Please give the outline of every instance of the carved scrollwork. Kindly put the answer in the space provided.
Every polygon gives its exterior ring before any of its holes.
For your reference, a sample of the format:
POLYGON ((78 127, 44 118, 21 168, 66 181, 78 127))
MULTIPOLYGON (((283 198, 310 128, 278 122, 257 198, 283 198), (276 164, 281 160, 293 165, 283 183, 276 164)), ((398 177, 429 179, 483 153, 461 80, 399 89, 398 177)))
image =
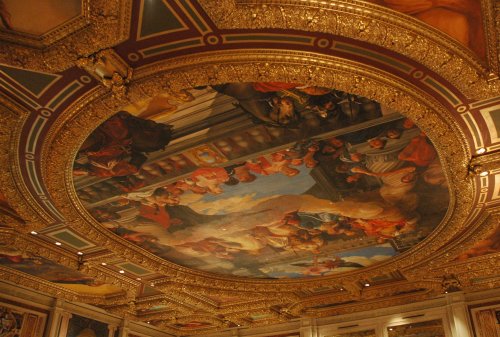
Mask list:
POLYGON ((106 49, 86 57, 82 57, 77 60, 76 64, 80 67, 86 70, 90 74, 98 80, 106 87, 111 90, 112 94, 120 98, 124 97, 126 93, 126 87, 132 77, 132 70, 122 58, 115 53, 113 49, 106 49))
MULTIPOLYGON (((403 16, 389 9, 356 0, 341 0, 329 2, 306 2, 295 0, 285 2, 265 0, 226 0, 215 3, 209 0, 199 0, 202 6, 219 28, 263 29, 267 28, 284 29, 296 29, 304 31, 327 33, 336 36, 343 36, 381 46, 417 61, 445 78, 469 97, 477 99, 497 93, 500 89, 500 82, 489 77, 490 71, 481 65, 477 57, 469 50, 445 34, 432 29, 415 19, 403 16)), ((487 27, 490 31, 488 45, 490 52, 490 66, 493 71, 498 72, 497 49, 493 22, 490 8, 493 8, 490 1, 485 1, 484 14, 491 23, 487 27)))
POLYGON ((39 40, 31 40, 15 34, 10 36, 6 32, 0 35, 3 39, 0 56, 0 63, 23 68, 41 71, 58 72, 62 71, 73 66, 80 57, 92 54, 99 50, 114 46, 128 37, 131 15, 131 2, 123 0, 86 0, 82 2, 83 13, 77 20, 72 20, 71 24, 61 26, 56 30, 54 35, 41 40, 41 45, 39 40))

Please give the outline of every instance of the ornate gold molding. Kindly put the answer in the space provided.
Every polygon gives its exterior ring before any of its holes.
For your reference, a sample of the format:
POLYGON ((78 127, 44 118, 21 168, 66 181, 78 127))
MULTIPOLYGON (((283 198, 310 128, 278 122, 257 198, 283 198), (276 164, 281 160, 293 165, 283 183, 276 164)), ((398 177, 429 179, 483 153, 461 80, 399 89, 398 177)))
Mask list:
MULTIPOLYGON (((35 200, 23 182, 20 167, 22 159, 17 155, 18 151, 22 127, 28 115, 26 111, 9 100, 0 95, 0 134, 0 159, 2 163, 7 163, 8 169, 0 171, 0 189, 13 209, 18 213, 21 218, 27 222, 25 228, 29 227, 29 230, 40 230, 53 220, 35 200)), ((20 224, 14 222, 11 224, 19 228, 20 224)))
MULTIPOLYGON (((361 1, 355 0, 318 1, 312 0, 308 1, 292 0, 285 1, 273 0, 224 0, 216 2, 209 0, 199 0, 199 2, 217 26, 222 29, 255 29, 274 28, 326 33, 346 37, 380 46, 410 58, 424 65, 447 80, 472 100, 496 95, 500 89, 500 81, 490 76, 490 70, 486 69, 472 52, 447 35, 428 26, 420 21, 389 9, 361 1)), ((489 51, 495 56, 497 47, 494 38, 487 40, 489 51)), ((493 25, 488 23, 489 35, 495 36, 493 25)), ((499 72, 498 63, 490 64, 494 71, 499 72)), ((490 13, 485 12, 488 18, 492 17, 490 13)), ((491 4, 487 9, 494 8, 491 4)))
POLYGON ((293 303, 285 309, 289 314, 296 316, 301 316, 308 307, 319 306, 331 304, 338 304, 356 302, 360 304, 372 301, 397 297, 405 293, 413 293, 413 295, 438 291, 440 288, 440 284, 439 280, 435 281, 429 280, 423 280, 408 282, 409 281, 392 282, 374 287, 362 289, 358 294, 353 296, 351 292, 345 291, 333 293, 321 294, 323 295, 310 296, 302 300, 293 303))
POLYGON ((90 17, 89 4, 90 0, 81 0, 81 12, 75 17, 54 28, 48 32, 40 36, 4 29, 0 30, 0 40, 3 40, 19 44, 38 49, 42 49, 49 46, 75 32, 80 29, 84 28, 89 23, 90 17))
POLYGON ((497 153, 493 153, 477 156, 472 158, 469 166, 471 170, 475 173, 479 174, 483 172, 490 172, 499 168, 500 168, 500 152, 495 152, 497 153))
POLYGON ((481 0, 481 6, 482 10, 483 22, 485 29, 485 36, 487 43, 487 61, 490 72, 490 79, 498 78, 500 71, 500 33, 500 6, 498 1, 490 0, 481 0))
POLYGON ((86 57, 82 57, 77 60, 77 65, 85 70, 104 85, 105 87, 109 88, 114 95, 122 97, 126 95, 126 87, 132 77, 132 70, 124 60, 112 49, 106 49, 86 57))
POLYGON ((419 279, 422 275, 432 275, 435 270, 444 265, 445 266, 452 262, 461 253, 472 247, 479 241, 485 238, 490 234, 491 230, 498 226, 499 216, 496 214, 491 214, 486 211, 484 211, 474 219, 474 226, 469 227, 465 227, 463 232, 459 234, 440 251, 427 259, 423 259, 420 263, 409 268, 404 268, 402 272, 404 276, 410 279, 415 280, 419 279))
POLYGON ((442 160, 445 171, 450 183, 451 200, 449 213, 437 230, 426 240, 413 249, 387 262, 355 272, 309 280, 251 280, 234 277, 217 276, 202 272, 190 270, 161 259, 115 236, 100 225, 90 216, 78 200, 72 183, 72 168, 74 156, 86 136, 102 122, 115 112, 111 109, 125 103, 102 90, 94 93, 65 112, 54 127, 45 145, 43 162, 52 164, 43 168, 45 181, 57 207, 74 229, 85 234, 89 240, 107 247, 121 257, 162 273, 175 283, 221 291, 267 292, 274 293, 279 284, 280 291, 285 293, 304 288, 319 287, 343 280, 374 276, 410 266, 432 255, 467 225, 466 220, 473 202, 473 183, 465 179, 470 155, 464 137, 449 112, 430 96, 403 80, 378 70, 350 61, 307 53, 260 50, 241 52, 222 52, 192 56, 168 61, 137 70, 129 88, 128 99, 134 101, 146 97, 151 97, 163 91, 176 91, 201 85, 238 81, 244 82, 261 81, 283 81, 330 87, 374 99, 412 118, 435 144, 442 160))
POLYGON ((413 273, 419 277, 426 274, 425 279, 436 279, 445 275, 455 275, 464 289, 468 291, 472 291, 490 289, 500 286, 500 274, 498 271, 500 253, 495 253, 471 258, 465 261, 453 261, 449 263, 441 265, 438 265, 430 271, 420 272, 416 271, 413 273))
POLYGON ((402 272, 407 279, 411 281, 437 281, 448 275, 454 275, 456 279, 460 282, 462 289, 469 291, 476 291, 490 289, 500 286, 500 274, 498 271, 500 253, 492 253, 480 256, 470 257, 463 261, 457 260, 457 256, 462 253, 475 246, 476 243, 486 238, 490 235, 492 230, 496 229, 500 220, 500 214, 496 212, 489 213, 485 212, 475 220, 481 225, 465 231, 458 236, 443 250, 432 259, 427 260, 420 263, 413 268, 408 268, 402 272))
MULTIPOLYGON (((473 181, 466 180, 469 154, 455 124, 447 111, 443 109, 432 99, 413 87, 391 76, 357 64, 300 53, 256 52, 245 55, 236 53, 227 54, 217 53, 199 58, 195 62, 191 59, 178 60, 139 70, 131 84, 128 99, 132 100, 142 97, 153 96, 165 90, 176 90, 209 83, 221 83, 235 78, 240 81, 271 80, 299 81, 309 84, 330 86, 379 100, 415 119, 419 125, 434 141, 439 140, 437 146, 452 184, 452 191, 458 191, 457 200, 465 201, 464 205, 471 205, 473 181)), ((136 247, 127 248, 129 244, 110 234, 91 219, 78 201, 72 187, 71 167, 73 157, 86 136, 100 123, 114 113, 115 109, 126 102, 122 98, 114 97, 105 87, 96 89, 61 116, 58 124, 54 126, 43 150, 44 161, 56 159, 42 169, 50 190, 56 197, 55 201, 74 228, 96 243, 105 245, 123 258, 160 270, 171 280, 164 290, 160 283, 157 288, 169 294, 194 291, 213 295, 238 294, 243 298, 251 298, 256 291, 281 299, 264 303, 251 303, 248 311, 240 312, 233 307, 216 309, 206 305, 205 310, 215 315, 224 314, 228 320, 248 325, 265 323, 249 322, 244 317, 256 312, 269 312, 269 306, 281 306, 299 301, 292 291, 304 288, 330 285, 334 282, 347 285, 346 279, 373 276, 400 268, 421 260, 420 256, 412 257, 408 264, 396 260, 359 273, 330 278, 307 281, 300 285, 293 281, 250 281, 214 276, 183 269, 159 259, 136 247), (276 282, 283 291, 278 295, 276 282), (61 174, 60 168, 65 169, 65 174, 61 174), (59 192, 69 190, 67 194, 59 192)), ((120 314, 133 315, 138 306, 122 300, 115 303, 109 310, 120 314)), ((446 237, 450 237, 464 226, 466 208, 459 213, 446 237)), ((416 255, 431 256, 431 252, 442 248, 443 242, 420 248, 426 250, 416 255)), ((188 304, 197 307, 202 301, 178 295, 174 297, 181 302, 188 300, 188 304)), ((276 322, 286 319, 287 315, 274 315, 266 323, 276 322)), ((373 299, 380 298, 381 292, 376 291, 363 295, 373 299)), ((336 295, 329 294, 322 297, 330 304, 336 295)), ((355 288, 343 299, 358 295, 355 288)), ((354 312, 362 309, 358 306, 349 306, 348 310, 354 312)), ((184 317, 189 317, 192 309, 185 308, 184 317)))
POLYGON ((132 2, 125 0, 85 0, 82 5, 84 14, 72 24, 59 27, 40 44, 33 44, 29 38, 20 38, 19 34, 15 34, 10 37, 4 34, 0 38, 6 39, 0 48, 0 63, 38 71, 60 72, 73 66, 79 57, 92 54, 96 51, 114 46, 123 41, 128 37, 131 15, 132 2), (29 46, 25 46, 19 43, 29 44, 29 46))
POLYGON ((0 278, 3 281, 7 281, 17 285, 26 287, 63 299, 76 302, 81 302, 96 305, 104 305, 108 300, 106 296, 101 296, 81 294, 51 282, 46 281, 18 271, 0 266, 0 278))
MULTIPOLYGON (((186 322, 194 319, 192 314, 198 309, 214 315, 224 315, 227 321, 249 325, 279 322, 292 316, 270 310, 270 306, 290 308, 290 314, 301 315, 309 304, 344 302, 354 299, 368 302, 340 305, 337 309, 309 310, 306 314, 323 316, 377 308, 428 298, 439 292, 441 275, 455 272, 460 282, 474 289, 481 289, 498 281, 485 281, 487 285, 464 283, 463 277, 468 269, 471 276, 492 275, 484 270, 494 268, 491 258, 477 258, 480 264, 448 264, 461 249, 481 239, 491 226, 491 221, 484 218, 468 219, 468 214, 474 205, 476 182, 467 175, 471 155, 464 136, 452 113, 430 96, 407 81, 376 69, 350 61, 312 53, 270 50, 247 50, 201 54, 164 61, 137 69, 131 79, 128 72, 119 72, 122 81, 130 81, 128 93, 119 89, 113 96, 112 88, 125 88, 119 85, 96 87, 59 116, 45 141, 42 153, 43 177, 58 209, 71 227, 96 244, 107 247, 117 256, 162 273, 168 281, 156 285, 165 294, 153 301, 133 301, 139 284, 99 266, 99 258, 91 259, 82 267, 85 273, 107 282, 117 282, 128 290, 125 298, 108 298, 105 303, 95 300, 99 304, 105 304, 110 312, 133 317, 137 310, 168 299, 167 304, 178 307, 175 316, 186 322), (71 173, 74 156, 88 134, 124 104, 165 92, 173 92, 195 86, 235 81, 284 81, 331 87, 374 99, 411 117, 433 140, 438 150, 450 184, 451 201, 448 216, 432 235, 412 250, 386 262, 355 272, 309 280, 255 280, 218 276, 190 270, 161 259, 108 232, 89 215, 76 197, 71 173), (398 288, 410 291, 420 287, 428 290, 410 295, 397 295, 392 286, 376 287, 362 292, 356 283, 360 280, 396 270, 404 270, 406 276, 413 280, 426 279, 420 283, 413 281, 399 284, 398 288), (217 307, 197 297, 195 293, 211 295, 240 295, 248 310, 238 310, 239 304, 217 307), (300 297, 298 290, 332 285, 343 284, 347 291, 300 297), (256 322, 249 322, 248 315, 271 312, 272 318, 256 322), (268 298, 249 302, 258 293, 268 298), (454 239, 456 244, 443 247, 454 239)), ((499 81, 488 77, 488 70, 481 66, 470 52, 444 35, 426 27, 420 22, 356 0, 339 0, 328 3, 290 0, 285 4, 279 1, 246 1, 222 0, 216 3, 211 0, 199 0, 220 28, 283 28, 340 35, 382 46, 421 63, 446 79, 471 99, 487 98, 499 93, 499 81)), ((40 228, 51 222, 20 182, 17 142, 26 113, 9 103, 9 109, 20 114, 0 113, 0 160, 10 163, 11 172, 0 173, 0 183, 14 205, 29 222, 23 231, 40 228)), ((69 66, 78 58, 96 52, 94 40, 108 47, 112 45, 111 37, 88 36, 81 40, 65 38, 45 51, 35 51, 40 59, 27 54, 25 46, 15 50, 12 65, 55 71, 69 66), (64 40, 76 43, 60 49, 64 40)), ((60 256, 58 251, 50 247, 49 258, 75 267, 75 257, 60 256)), ((176 321, 162 312, 163 326, 167 331, 178 332, 169 325, 176 321)), ((113 20, 115 29, 123 27, 127 15, 113 20)), ((112 1, 113 6, 119 3, 123 14, 129 9, 124 1, 112 1)), ((216 325, 220 330, 228 325, 222 318, 216 325)), ((45 285, 42 291, 64 291, 45 285)), ((490 165, 479 156, 472 162, 490 165)), ((496 5, 496 19, 500 18, 500 4, 496 5)), ((98 0, 96 6, 109 6, 102 0, 98 0)), ((92 60, 86 65, 91 69, 95 65, 92 60)), ((25 241, 18 239, 16 245, 24 245, 25 241)), ((201 333, 209 330, 200 329, 192 333, 201 333)), ((108 8, 112 14, 118 7, 108 8)))
MULTIPOLYGON (((14 247, 28 254, 45 258, 70 269, 77 270, 83 274, 93 277, 97 281, 107 284, 113 284, 122 289, 126 295, 122 293, 112 294, 101 297, 97 296, 78 293, 52 282, 45 281, 61 291, 66 290, 73 296, 81 296, 80 298, 76 297, 76 301, 86 302, 88 297, 93 298, 101 298, 99 305, 118 303, 133 300, 136 296, 140 283, 136 281, 126 277, 112 273, 107 269, 85 262, 80 266, 77 256, 44 241, 35 236, 21 234, 10 228, 0 228, 0 243, 9 246, 14 247)), ((34 279, 42 281, 39 277, 24 275, 29 279, 34 279)), ((15 270, 10 268, 4 268, 4 275, 10 271, 15 272, 15 270)))
POLYGON ((179 312, 178 312, 174 310, 163 310, 165 311, 156 312, 152 312, 144 314, 140 314, 138 317, 139 321, 143 321, 162 320, 163 321, 171 321, 175 320, 175 317, 179 316, 179 312))
POLYGON ((309 317, 313 317, 317 318, 338 315, 348 314, 363 311, 370 311, 393 306, 403 305, 425 300, 435 296, 435 293, 432 289, 427 291, 415 294, 408 294, 393 296, 389 298, 378 298, 373 300, 369 300, 361 302, 335 306, 331 308, 315 309, 304 309, 302 316, 309 317), (360 305, 364 309, 360 310, 360 305))

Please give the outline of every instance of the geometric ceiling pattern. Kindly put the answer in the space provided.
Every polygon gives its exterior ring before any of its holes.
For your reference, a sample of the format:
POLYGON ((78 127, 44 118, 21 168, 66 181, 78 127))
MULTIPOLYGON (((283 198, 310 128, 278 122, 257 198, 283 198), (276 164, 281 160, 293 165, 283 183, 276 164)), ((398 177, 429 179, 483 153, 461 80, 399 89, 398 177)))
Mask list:
MULTIPOLYGON (((323 3, 303 1, 181 0, 103 1, 70 1, 66 9, 39 8, 58 18, 58 27, 31 24, 22 29, 26 14, 9 1, 0 1, 0 159, 4 164, 0 176, 0 273, 3 279, 73 300, 92 304, 177 334, 193 334, 235 327, 271 324, 299 317, 318 317, 378 308, 433 298, 447 291, 488 289, 499 287, 500 157, 499 5, 489 0, 458 10, 436 2, 415 10, 392 1, 356 1, 340 0, 323 3), (346 134, 387 123, 405 134, 432 142, 442 167, 442 191, 448 191, 450 200, 434 230, 388 259, 360 269, 340 258, 333 259, 347 269, 337 273, 320 272, 314 277, 297 279, 231 274, 186 266, 176 254, 165 258, 146 246, 136 230, 119 234, 109 213, 111 203, 121 210, 124 193, 145 191, 142 182, 158 188, 170 165, 179 170, 167 183, 193 181, 193 170, 255 161, 313 139, 323 151, 326 141, 338 136, 345 144, 338 147, 341 158, 357 146, 346 134), (238 82, 268 85, 258 95, 276 94, 283 101, 293 93, 313 104, 315 94, 299 92, 304 87, 346 94, 348 105, 372 102, 385 111, 379 120, 366 118, 363 123, 316 131, 305 136, 282 125, 259 123, 244 108, 249 99, 221 86, 238 82), (82 151, 90 134, 120 111, 144 118, 145 111, 153 123, 172 126, 170 142, 162 153, 145 152, 148 160, 124 181, 125 175, 100 176, 96 174, 83 177, 74 174, 75 165, 82 165, 82 151), (264 133, 267 144, 236 157, 224 152, 224 145, 257 141, 264 133), (404 131, 403 120, 408 117, 421 130, 404 131), (111 197, 102 197, 120 183, 122 190, 111 197), (181 169, 184 161, 194 165, 189 175, 181 169), (450 29, 443 17, 463 23, 450 29), (272 143, 273 132, 287 135, 272 143), (201 156, 192 154, 204 145, 201 156)), ((227 261, 236 246, 211 240, 205 251, 219 249, 218 261, 227 261)), ((206 188, 204 200, 218 201, 218 186, 194 184, 206 188)), ((393 245, 399 232, 377 244, 393 245)), ((261 164, 258 179, 271 174, 261 164)), ((422 164, 416 170, 420 176, 429 167, 422 164)), ((193 187, 179 198, 194 194, 193 187)), ((307 248, 305 256, 318 255, 307 248)), ((309 156, 322 164, 317 154, 309 156)), ((193 226, 201 226, 200 216, 193 226)))

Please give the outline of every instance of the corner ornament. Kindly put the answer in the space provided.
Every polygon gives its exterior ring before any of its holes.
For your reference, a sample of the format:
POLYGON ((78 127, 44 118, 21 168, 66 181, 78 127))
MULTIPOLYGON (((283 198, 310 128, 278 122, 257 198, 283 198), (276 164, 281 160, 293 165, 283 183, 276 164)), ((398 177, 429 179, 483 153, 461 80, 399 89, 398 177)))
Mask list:
POLYGON ((79 58, 77 61, 77 65, 88 72, 93 77, 103 84, 107 88, 111 90, 113 96, 120 99, 124 99, 127 92, 127 87, 133 75, 133 71, 123 59, 115 53, 113 49, 106 49, 88 56, 79 58))

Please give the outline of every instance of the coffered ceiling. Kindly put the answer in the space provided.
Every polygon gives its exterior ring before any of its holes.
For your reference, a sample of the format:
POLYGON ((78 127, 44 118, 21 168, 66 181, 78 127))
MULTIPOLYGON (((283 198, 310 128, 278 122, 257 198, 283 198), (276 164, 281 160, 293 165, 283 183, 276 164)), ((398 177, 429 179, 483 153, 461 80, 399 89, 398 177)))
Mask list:
POLYGON ((199 334, 220 329, 271 324, 301 317, 322 317, 402 304, 441 296, 444 292, 482 290, 500 286, 499 263, 500 157, 499 4, 491 0, 402 4, 391 0, 370 1, 164 0, 119 0, 67 1, 66 7, 54 6, 55 1, 33 2, 29 11, 12 0, 0 0, 0 184, 0 272, 2 279, 70 300, 88 303, 179 335, 199 334))

